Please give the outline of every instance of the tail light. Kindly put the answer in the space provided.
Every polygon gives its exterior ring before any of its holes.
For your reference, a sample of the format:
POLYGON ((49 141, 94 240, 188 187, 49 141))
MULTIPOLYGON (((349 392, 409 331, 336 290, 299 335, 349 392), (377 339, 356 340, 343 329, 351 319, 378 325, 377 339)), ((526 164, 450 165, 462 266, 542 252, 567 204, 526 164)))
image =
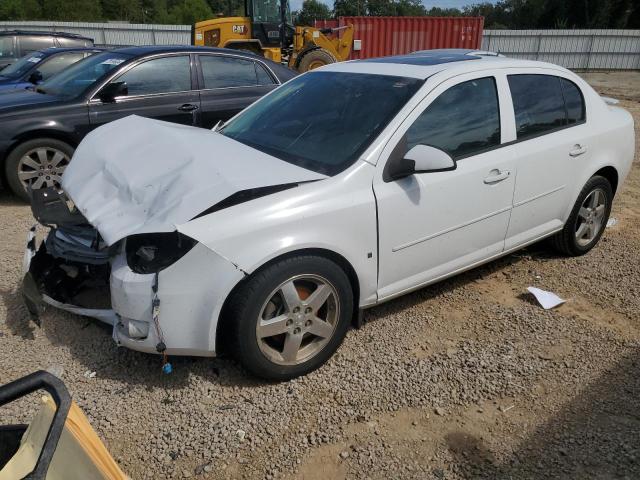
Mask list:
POLYGON ((145 274, 154 273, 162 270, 168 267, 180 259, 194 247, 197 242, 191 238, 184 235, 178 232, 164 233, 140 234, 127 237, 125 247, 127 262, 130 269, 136 273, 145 274))

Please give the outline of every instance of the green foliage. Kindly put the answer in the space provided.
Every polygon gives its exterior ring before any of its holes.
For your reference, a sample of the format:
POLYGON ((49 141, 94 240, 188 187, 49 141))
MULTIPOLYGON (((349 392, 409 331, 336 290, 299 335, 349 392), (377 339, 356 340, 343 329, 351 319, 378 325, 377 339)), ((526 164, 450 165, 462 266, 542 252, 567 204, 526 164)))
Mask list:
MULTIPOLYGON (((531 29, 540 28, 640 28, 640 0, 499 0, 495 3, 474 3, 470 0, 469 5, 461 9, 433 7, 427 10, 421 0, 334 0, 333 12, 320 0, 305 0, 298 16, 298 24, 310 24, 316 19, 324 19, 330 16, 358 16, 362 15, 383 16, 458 16, 462 15, 481 16, 485 17, 485 28, 531 29)), ((133 23, 153 23, 186 24, 218 16, 244 16, 244 0, 0 0, 0 21, 12 20, 99 21, 125 21, 133 23)))
POLYGON ((318 0, 304 0, 300 11, 296 12, 295 21, 296 25, 307 26, 313 26, 315 20, 325 20, 331 18, 331 11, 327 5, 318 0))

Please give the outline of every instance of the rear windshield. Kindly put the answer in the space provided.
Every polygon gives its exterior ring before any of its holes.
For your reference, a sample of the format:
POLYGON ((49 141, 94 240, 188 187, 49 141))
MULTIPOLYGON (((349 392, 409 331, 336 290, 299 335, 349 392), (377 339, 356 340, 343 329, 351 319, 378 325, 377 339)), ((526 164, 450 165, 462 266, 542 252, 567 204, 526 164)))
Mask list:
POLYGON ((33 66, 39 63, 45 56, 42 52, 35 52, 22 58, 16 62, 8 66, 1 71, 2 76, 13 78, 18 78, 24 75, 33 68, 33 66))
POLYGON ((81 94, 95 83, 99 79, 124 62, 132 58, 132 56, 126 54, 111 52, 104 52, 89 57, 74 64, 40 85, 37 89, 39 92, 57 95, 67 98, 75 98, 81 94))
POLYGON ((382 130, 422 85, 422 80, 402 77, 356 73, 326 72, 312 72, 295 78, 258 102, 235 118, 221 130, 222 134, 271 155, 304 168, 332 176, 351 166, 382 130))

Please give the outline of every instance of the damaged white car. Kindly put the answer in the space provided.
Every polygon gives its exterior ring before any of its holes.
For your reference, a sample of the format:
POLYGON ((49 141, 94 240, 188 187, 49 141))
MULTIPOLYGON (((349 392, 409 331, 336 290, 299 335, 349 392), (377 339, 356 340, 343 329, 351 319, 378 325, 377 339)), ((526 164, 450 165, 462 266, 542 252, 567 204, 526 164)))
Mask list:
POLYGON ((62 181, 64 193, 50 189, 33 193, 32 209, 38 222, 51 228, 40 246, 31 235, 26 252, 24 292, 31 310, 37 312, 41 302, 111 323, 116 343, 136 350, 169 354, 211 356, 223 350, 232 353, 251 373, 270 379, 288 379, 315 369, 332 355, 362 310, 549 237, 564 254, 581 255, 594 247, 602 234, 617 190, 629 171, 634 153, 634 127, 629 112, 608 104, 577 75, 554 65, 448 51, 333 64, 297 77, 252 105, 216 132, 134 117, 113 122, 90 133, 77 149, 62 181))

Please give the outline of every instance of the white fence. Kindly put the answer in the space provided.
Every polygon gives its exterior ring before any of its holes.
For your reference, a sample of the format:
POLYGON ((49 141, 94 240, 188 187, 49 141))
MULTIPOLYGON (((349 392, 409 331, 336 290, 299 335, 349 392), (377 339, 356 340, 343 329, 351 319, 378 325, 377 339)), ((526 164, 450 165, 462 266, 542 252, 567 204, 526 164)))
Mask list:
MULTIPOLYGON (((484 30, 482 49, 496 51, 511 57, 547 61, 578 70, 640 70, 640 30, 592 30, 484 30)), ((191 25, 172 25, 109 23, 41 22, 32 22, 0 22, 0 30, 20 29, 25 30, 63 31, 80 34, 94 39, 96 45, 111 46, 189 44, 191 40, 191 25)))
POLYGON ((137 24, 117 23, 98 23, 28 21, 23 22, 0 22, 0 30, 60 31, 79 34, 94 39, 95 44, 101 46, 159 45, 182 45, 191 43, 191 26, 187 25, 137 24))
POLYGON ((485 30, 483 34, 482 49, 496 51, 510 57, 545 61, 561 65, 571 69, 582 70, 640 70, 640 30, 594 30, 485 30))

